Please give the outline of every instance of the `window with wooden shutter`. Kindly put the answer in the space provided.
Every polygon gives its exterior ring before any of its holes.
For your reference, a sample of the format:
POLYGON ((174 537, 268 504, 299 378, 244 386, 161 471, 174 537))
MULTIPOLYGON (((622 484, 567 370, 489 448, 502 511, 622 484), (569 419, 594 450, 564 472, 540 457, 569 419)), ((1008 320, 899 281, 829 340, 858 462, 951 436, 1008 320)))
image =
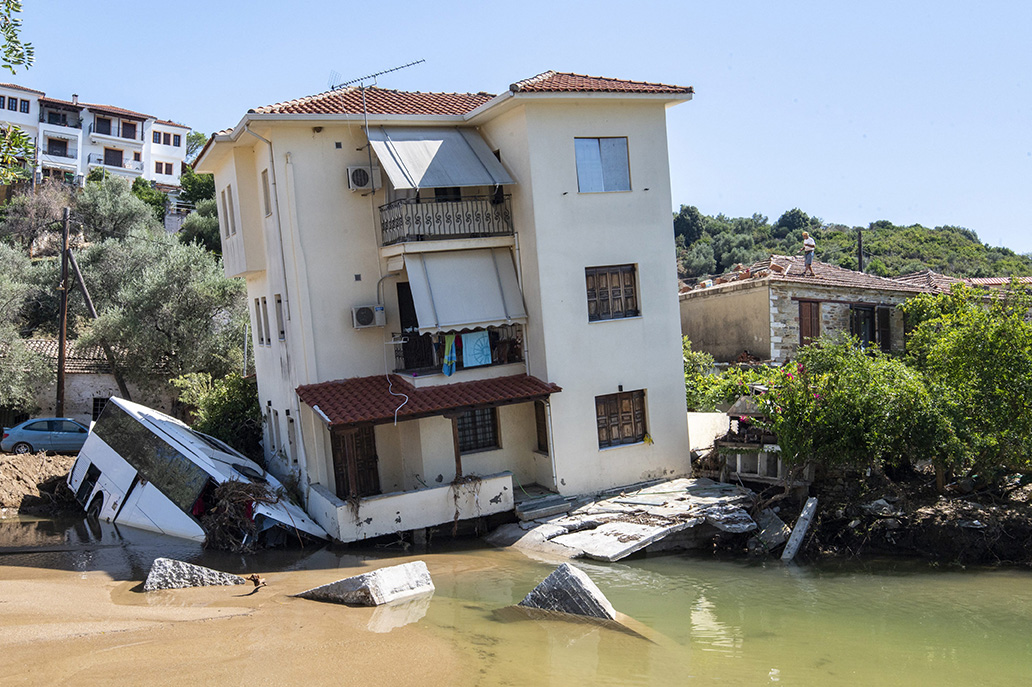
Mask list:
POLYGON ((595 397, 599 448, 643 442, 646 433, 645 418, 645 390, 637 390, 595 397))
POLYGON ((800 345, 807 345, 820 336, 820 303, 812 301, 799 301, 799 323, 800 345))
POLYGON ((586 281, 587 301, 589 321, 625 318, 639 315, 636 287, 636 270, 634 265, 621 265, 619 266, 593 267, 585 269, 586 281))
POLYGON ((882 351, 887 352, 891 352, 891 328, 890 324, 891 318, 891 311, 889 307, 882 306, 877 308, 876 313, 876 318, 877 340, 882 351))

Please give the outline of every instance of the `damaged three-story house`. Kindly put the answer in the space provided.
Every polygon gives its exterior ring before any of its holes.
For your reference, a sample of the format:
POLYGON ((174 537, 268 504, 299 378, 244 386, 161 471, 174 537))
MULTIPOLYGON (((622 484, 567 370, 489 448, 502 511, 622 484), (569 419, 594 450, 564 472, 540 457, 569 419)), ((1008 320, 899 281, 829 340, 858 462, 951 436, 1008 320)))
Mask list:
POLYGON ((273 472, 297 475, 310 515, 335 538, 344 542, 457 522, 513 509, 515 491, 536 487, 569 496, 690 472, 667 155, 666 108, 692 98, 688 87, 548 72, 512 85, 501 95, 409 92, 351 87, 249 110, 234 128, 215 134, 197 159, 197 170, 215 175, 226 274, 246 279, 259 392, 266 420, 265 459, 273 472))

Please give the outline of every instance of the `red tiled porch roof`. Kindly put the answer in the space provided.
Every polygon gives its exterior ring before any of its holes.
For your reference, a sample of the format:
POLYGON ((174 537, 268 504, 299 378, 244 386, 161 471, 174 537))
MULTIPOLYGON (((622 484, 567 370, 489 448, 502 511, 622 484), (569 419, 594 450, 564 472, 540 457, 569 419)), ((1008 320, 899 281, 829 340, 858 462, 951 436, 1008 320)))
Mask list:
POLYGON ((591 92, 636 93, 694 94, 693 88, 657 83, 618 79, 548 71, 510 85, 511 92, 591 92))
POLYGON ((489 101, 494 95, 486 93, 452 93, 408 92, 369 87, 364 92, 356 87, 330 91, 262 107, 254 108, 251 112, 258 114, 359 114, 366 110, 369 114, 388 115, 462 115, 489 101))
POLYGON ((382 424, 394 421, 396 408, 398 420, 409 420, 477 407, 497 406, 542 399, 563 389, 552 383, 547 383, 528 375, 520 375, 418 388, 413 387, 397 375, 390 375, 390 381, 396 396, 390 393, 388 379, 385 375, 367 376, 300 386, 296 390, 300 400, 314 409, 316 405, 329 421, 331 427, 364 424, 382 424))

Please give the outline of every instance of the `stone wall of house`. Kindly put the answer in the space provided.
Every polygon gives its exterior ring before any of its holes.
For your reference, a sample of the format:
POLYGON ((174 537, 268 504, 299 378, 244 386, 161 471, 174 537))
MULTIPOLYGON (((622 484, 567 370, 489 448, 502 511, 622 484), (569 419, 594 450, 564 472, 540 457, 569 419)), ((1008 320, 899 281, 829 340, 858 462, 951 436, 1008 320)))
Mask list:
POLYGON ((850 331, 850 314, 852 305, 891 306, 890 321, 891 349, 895 352, 902 352, 904 348, 903 313, 895 307, 915 294, 904 292, 897 292, 868 289, 852 289, 840 286, 827 286, 778 282, 772 282, 770 290, 771 358, 773 362, 782 363, 792 359, 797 352, 800 344, 799 323, 799 299, 820 301, 820 331, 821 335, 850 331))
MULTIPOLYGON (((94 399, 121 395, 113 375, 92 373, 68 373, 65 379, 64 416, 77 420, 88 426, 92 419, 94 399)), ((131 382, 128 386, 133 401, 162 412, 170 414, 172 409, 173 394, 171 390, 151 391, 145 392, 131 382)), ((56 401, 56 381, 45 388, 40 389, 35 398, 39 411, 35 416, 54 416, 56 401)))

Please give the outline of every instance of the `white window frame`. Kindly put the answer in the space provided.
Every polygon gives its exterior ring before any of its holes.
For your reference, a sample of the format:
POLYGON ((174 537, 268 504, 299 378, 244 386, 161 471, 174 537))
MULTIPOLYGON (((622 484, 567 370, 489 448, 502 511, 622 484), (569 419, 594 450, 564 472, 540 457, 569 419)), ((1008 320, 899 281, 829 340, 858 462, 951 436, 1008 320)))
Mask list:
POLYGON ((627 137, 576 137, 574 141, 575 154, 578 182, 578 192, 583 193, 622 192, 631 191, 628 142, 627 137))

